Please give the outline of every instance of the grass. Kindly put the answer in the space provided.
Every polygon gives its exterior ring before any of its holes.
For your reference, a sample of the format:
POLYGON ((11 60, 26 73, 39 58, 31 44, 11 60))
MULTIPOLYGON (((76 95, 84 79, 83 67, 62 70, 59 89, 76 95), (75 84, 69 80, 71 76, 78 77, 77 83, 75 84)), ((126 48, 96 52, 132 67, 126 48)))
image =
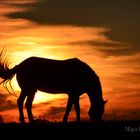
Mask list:
POLYGON ((39 136, 40 137, 61 137, 61 138, 66 136, 68 138, 77 136, 80 137, 80 136, 84 137, 99 136, 97 137, 107 136, 105 135, 109 136, 114 135, 114 136, 123 135, 135 135, 140 134, 140 122, 139 120, 123 121, 102 121, 101 123, 91 122, 93 123, 84 121, 80 123, 79 123, 72 121, 67 123, 57 122, 50 122, 46 120, 35 120, 37 121, 33 124, 25 123, 27 124, 13 123, 15 122, 9 123, 1 123, 0 126, 0 130, 1 134, 11 134, 6 136, 15 135, 16 135, 20 134, 21 138, 25 136, 26 137, 30 136, 35 137, 39 136))

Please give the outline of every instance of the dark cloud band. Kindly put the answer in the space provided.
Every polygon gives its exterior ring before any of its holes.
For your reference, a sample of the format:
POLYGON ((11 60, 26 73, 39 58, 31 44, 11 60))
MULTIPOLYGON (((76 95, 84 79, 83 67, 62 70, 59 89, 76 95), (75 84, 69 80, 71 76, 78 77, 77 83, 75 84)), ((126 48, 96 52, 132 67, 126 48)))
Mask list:
MULTIPOLYGON (((26 19, 39 24, 61 25, 65 25, 86 26, 105 26, 110 27, 113 29, 107 34, 111 39, 116 40, 122 42, 126 42, 131 43, 136 45, 140 44, 140 40, 138 39, 140 35, 140 31, 139 27, 140 21, 139 15, 140 9, 140 1, 136 0, 123 0, 114 1, 110 0, 106 1, 100 0, 59 0, 37 0, 36 3, 27 4, 26 6, 24 5, 19 5, 27 8, 27 10, 22 12, 9 13, 7 16, 10 18, 21 18, 26 19)), ((18 6, 18 4, 15 5, 18 6)))

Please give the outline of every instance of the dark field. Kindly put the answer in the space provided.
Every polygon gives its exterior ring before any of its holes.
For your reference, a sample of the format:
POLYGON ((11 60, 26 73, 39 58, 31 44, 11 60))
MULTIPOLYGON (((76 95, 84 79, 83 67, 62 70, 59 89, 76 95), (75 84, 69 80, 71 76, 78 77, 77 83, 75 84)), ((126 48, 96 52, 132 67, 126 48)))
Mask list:
POLYGON ((2 134, 5 138, 8 137, 12 138, 17 138, 17 135, 19 135, 18 137, 27 139, 28 137, 43 138, 45 137, 47 139, 48 137, 55 138, 55 137, 59 138, 63 138, 67 139, 75 137, 84 138, 99 137, 110 136, 114 136, 114 138, 118 136, 133 136, 140 135, 140 121, 104 121, 100 123, 90 122, 84 122, 80 123, 72 122, 64 123, 66 124, 59 122, 53 122, 53 123, 43 120, 41 121, 36 121, 36 123, 32 124, 8 123, 1 123, 0 126, 0 134, 2 134))

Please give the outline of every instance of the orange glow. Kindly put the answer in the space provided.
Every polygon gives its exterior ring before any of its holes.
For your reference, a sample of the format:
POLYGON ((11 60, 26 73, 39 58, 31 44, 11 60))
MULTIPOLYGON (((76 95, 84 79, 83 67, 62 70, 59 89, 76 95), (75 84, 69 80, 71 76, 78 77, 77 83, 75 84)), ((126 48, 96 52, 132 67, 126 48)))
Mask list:
MULTIPOLYGON (((140 64, 140 53, 138 52, 131 55, 128 54, 124 55, 118 55, 111 53, 117 50, 127 48, 131 44, 126 44, 119 42, 114 41, 107 37, 105 33, 110 32, 111 28, 101 27, 88 27, 64 25, 59 26, 57 25, 52 26, 50 25, 43 25, 36 24, 28 20, 22 19, 11 19, 3 15, 17 11, 26 11, 26 8, 18 8, 15 6, 10 5, 6 5, 6 3, 15 3, 17 4, 32 3, 35 1, 33 0, 29 2, 27 1, 29 0, 19 1, 6 0, 5 2, 0 3, 1 8, 0 11, 0 28, 1 26, 0 35, 0 50, 4 47, 6 47, 8 57, 10 61, 10 67, 17 65, 25 59, 32 56, 35 56, 53 59, 66 59, 74 57, 77 57, 85 62, 91 66, 99 76, 100 78, 103 90, 103 98, 109 100, 106 106, 106 115, 114 116, 114 111, 117 119, 118 112, 122 112, 122 115, 126 111, 130 117, 132 112, 137 112, 140 107, 139 103, 140 99, 139 92, 140 94, 140 64)), ((45 116, 51 110, 61 108, 61 112, 54 117, 54 121, 57 118, 61 118, 64 113, 64 108, 66 105, 67 95, 61 93, 56 95, 41 92, 37 91, 34 102, 35 110, 36 116, 45 116)), ((2 108, 0 113, 3 115, 7 115, 10 111, 11 103, 15 105, 12 110, 17 116, 16 100, 6 94, 4 97, 7 106, 2 108), (11 101, 9 104, 6 102, 11 101)), ((89 106, 89 102, 88 97, 84 95, 81 100, 83 105, 82 104, 83 117, 87 116, 87 109, 89 106)), ((12 81, 12 85, 17 95, 21 94, 20 93, 20 89, 18 85, 15 76, 12 81)), ((6 92, 1 85, 0 93, 6 92)), ((138 117, 140 114, 138 111, 138 117)), ((1 104, 3 105, 3 101, 1 104)))
MULTIPOLYGON (((82 45, 74 44, 70 44, 81 40, 72 32, 78 32, 77 35, 81 37, 83 40, 87 40, 93 37, 97 36, 96 39, 100 41, 110 42, 109 40, 102 36, 98 35, 98 29, 96 28, 91 29, 87 28, 73 27, 54 27, 50 26, 42 29, 47 31, 45 32, 41 32, 42 28, 38 27, 33 28, 26 31, 24 30, 16 31, 16 34, 14 34, 9 38, 7 38, 7 54, 9 57, 11 64, 11 68, 25 59, 31 56, 35 56, 48 58, 55 59, 65 59, 73 57, 77 57, 86 62, 95 70, 100 77, 102 83, 103 91, 103 95, 105 99, 109 99, 109 102, 106 107, 107 112, 113 113, 110 106, 114 106, 114 110, 116 110, 116 99, 122 95, 117 91, 113 96, 111 91, 116 88, 118 88, 118 83, 114 78, 118 75, 122 75, 126 71, 135 70, 132 68, 130 68, 128 63, 119 63, 123 61, 131 60, 139 58, 139 55, 132 56, 118 57, 117 58, 113 57, 106 57, 106 55, 96 49, 97 45, 90 47, 90 44, 82 45), (70 39, 63 33, 69 33, 70 39), (50 33, 51 29, 53 31, 50 33), (62 30, 64 32, 59 32, 62 30)), ((60 94, 55 95, 42 93, 43 92, 38 91, 35 97, 34 104, 38 104, 43 102, 54 101, 59 102, 58 98, 59 99, 63 98, 67 101, 67 96, 60 94)), ((18 96, 20 92, 20 89, 18 85, 15 76, 12 82, 12 84, 18 96)), ((117 104, 117 108, 121 107, 122 109, 122 104, 127 104, 131 101, 126 99, 125 103, 117 104)), ((125 79, 118 82, 122 85, 125 81, 125 79)), ((88 98, 85 98, 85 104, 89 102, 88 98)), ((130 82, 130 85, 127 81, 128 86, 132 86, 130 82)), ((101 30, 99 27, 99 33, 101 30)))

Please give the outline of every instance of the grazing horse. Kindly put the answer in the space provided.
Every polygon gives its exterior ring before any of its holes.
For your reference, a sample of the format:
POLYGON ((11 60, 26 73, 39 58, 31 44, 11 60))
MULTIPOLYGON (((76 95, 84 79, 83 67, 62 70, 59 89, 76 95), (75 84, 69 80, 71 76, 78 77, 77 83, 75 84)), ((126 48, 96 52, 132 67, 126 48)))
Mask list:
POLYGON ((104 112, 104 106, 106 102, 107 101, 103 101, 101 84, 99 78, 93 70, 84 62, 76 58, 69 59, 65 60, 55 60, 43 58, 35 57, 30 57, 26 59, 19 64, 12 68, 11 69, 4 58, 3 60, 3 52, 1 52, 0 57, 0 76, 4 80, 1 82, 6 84, 11 81, 11 80, 16 73, 16 78, 19 85, 21 89, 21 92, 17 100, 17 102, 19 113, 19 119, 21 123, 25 123, 24 115, 23 110, 23 105, 26 98, 26 102, 25 105, 27 110, 29 122, 31 123, 35 120, 34 119, 32 112, 32 103, 34 99, 37 90, 54 94, 62 93, 66 93, 68 95, 68 99, 65 113, 63 118, 63 122, 67 122, 68 116, 72 106, 74 104, 75 109, 76 113, 76 118, 79 123, 81 121, 80 116, 79 96, 86 92, 89 97, 89 100, 91 104, 90 106, 89 113, 88 113, 92 121, 93 120, 101 120, 104 112))

